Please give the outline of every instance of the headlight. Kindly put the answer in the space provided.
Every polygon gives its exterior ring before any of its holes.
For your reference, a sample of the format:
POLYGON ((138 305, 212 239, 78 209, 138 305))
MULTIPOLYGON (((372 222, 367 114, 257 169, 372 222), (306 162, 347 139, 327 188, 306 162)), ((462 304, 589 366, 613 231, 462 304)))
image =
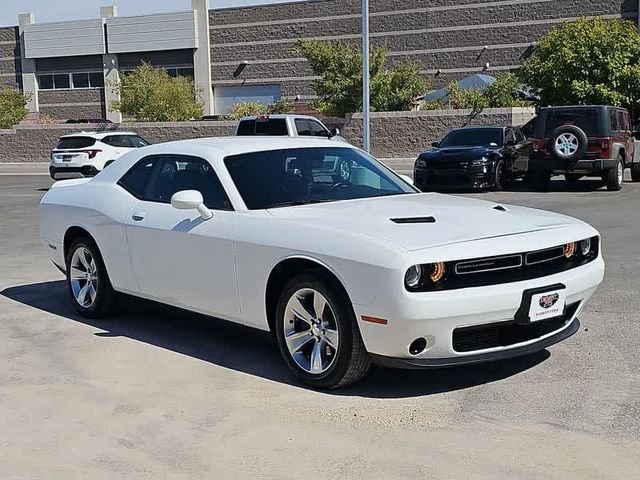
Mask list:
POLYGON ((481 159, 471 161, 471 166, 474 167, 478 167, 486 165, 489 161, 486 157, 482 157, 481 159))
POLYGON ((590 238, 583 240, 580 243, 580 247, 582 255, 585 256, 589 255, 591 253, 591 249, 592 243, 590 238))
POLYGON ((422 276, 422 265, 414 265, 408 269, 405 275, 405 283, 407 287, 412 288, 416 288, 420 283, 422 276))
POLYGON ((438 282, 443 278, 445 271, 445 264, 442 262, 437 262, 429 265, 428 266, 430 270, 429 273, 430 280, 434 283, 438 282))

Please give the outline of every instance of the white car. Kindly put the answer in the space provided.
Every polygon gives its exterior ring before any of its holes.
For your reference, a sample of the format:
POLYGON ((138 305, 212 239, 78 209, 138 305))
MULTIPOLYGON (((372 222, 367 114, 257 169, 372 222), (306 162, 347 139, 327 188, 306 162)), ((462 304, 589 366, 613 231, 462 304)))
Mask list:
POLYGON ((404 179, 356 147, 324 140, 234 138, 188 140, 155 145, 129 153, 92 179, 75 179, 55 183, 42 200, 40 214, 41 239, 53 262, 66 273, 71 302, 83 316, 106 316, 116 305, 117 291, 274 332, 286 363, 300 379, 316 388, 333 388, 356 382, 365 375, 371 361, 391 367, 435 367, 487 361, 532 353, 568 337, 579 329, 578 314, 603 278, 604 267, 598 231, 583 222, 560 214, 434 193, 420 193, 404 179), (345 159, 351 163, 350 181, 335 181, 321 170, 327 157, 345 159))
POLYGON ((112 132, 83 132, 62 136, 53 150, 49 167, 50 175, 54 180, 81 177, 93 176, 124 154, 134 149, 149 145, 149 143, 134 132, 110 131, 112 132))

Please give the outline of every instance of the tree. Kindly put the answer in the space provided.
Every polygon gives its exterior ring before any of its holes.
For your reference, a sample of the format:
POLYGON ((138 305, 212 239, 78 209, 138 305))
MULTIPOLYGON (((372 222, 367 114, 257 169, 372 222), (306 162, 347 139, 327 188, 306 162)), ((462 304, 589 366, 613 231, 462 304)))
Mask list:
MULTIPOLYGON (((322 114, 342 117, 349 113, 359 112, 362 108, 362 57, 360 49, 343 43, 301 39, 296 42, 295 53, 305 56, 314 74, 322 78, 312 82, 312 87, 319 99, 314 105, 322 114)), ((372 111, 395 111, 410 110, 416 98, 424 94, 428 88, 428 82, 420 75, 421 65, 417 62, 405 62, 390 66, 386 65, 387 48, 372 48, 370 58, 370 102, 372 111)))
POLYGON ((483 93, 490 108, 521 107, 531 106, 531 102, 520 98, 520 92, 524 91, 524 86, 517 76, 510 72, 503 72, 496 75, 496 80, 487 87, 483 93))
POLYGON ((600 18, 588 19, 583 18, 550 31, 541 38, 533 55, 522 63, 521 73, 530 86, 540 94, 542 105, 583 104, 610 104, 618 106, 630 106, 640 99, 640 36, 634 23, 620 19, 608 20, 600 18))
POLYGON ((120 94, 121 99, 113 104, 111 109, 140 121, 184 121, 201 117, 203 113, 203 104, 197 99, 198 93, 192 78, 183 76, 171 77, 163 68, 155 68, 144 62, 138 69, 123 76, 119 83, 111 86, 120 94))
POLYGON ((0 128, 11 128, 25 118, 28 113, 26 106, 29 98, 15 88, 5 87, 0 90, 0 128))

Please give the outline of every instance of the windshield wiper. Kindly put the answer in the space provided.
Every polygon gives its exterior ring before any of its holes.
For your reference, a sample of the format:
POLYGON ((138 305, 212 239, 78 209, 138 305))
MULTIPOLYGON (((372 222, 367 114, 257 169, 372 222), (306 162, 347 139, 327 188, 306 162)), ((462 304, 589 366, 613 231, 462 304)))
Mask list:
POLYGON ((276 203, 263 207, 266 209, 286 207, 294 206, 298 206, 312 204, 331 202, 333 200, 317 200, 310 199, 306 200, 289 201, 276 203))

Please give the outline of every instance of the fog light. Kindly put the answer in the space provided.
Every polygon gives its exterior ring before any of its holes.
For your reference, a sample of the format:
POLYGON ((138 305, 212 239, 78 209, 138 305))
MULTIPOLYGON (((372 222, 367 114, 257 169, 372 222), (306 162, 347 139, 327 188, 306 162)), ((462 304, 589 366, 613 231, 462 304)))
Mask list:
POLYGON ((407 287, 412 288, 416 288, 419 284, 422 277, 422 267, 419 265, 414 265, 408 269, 405 275, 405 283, 407 287))
POLYGON ((583 256, 586 256, 590 253, 591 249, 591 238, 583 240, 580 243, 581 248, 581 252, 583 256))
POLYGON ((421 353, 426 349, 427 345, 427 340, 424 338, 416 338, 409 346, 409 353, 412 355, 417 355, 421 353))
POLYGON ((445 271, 445 266, 443 262, 437 262, 430 265, 431 270, 429 275, 432 282, 436 283, 442 279, 444 275, 445 271))
POLYGON ((564 248, 564 255, 566 258, 570 258, 575 254, 576 250, 576 245, 575 241, 570 243, 566 244, 564 248))

